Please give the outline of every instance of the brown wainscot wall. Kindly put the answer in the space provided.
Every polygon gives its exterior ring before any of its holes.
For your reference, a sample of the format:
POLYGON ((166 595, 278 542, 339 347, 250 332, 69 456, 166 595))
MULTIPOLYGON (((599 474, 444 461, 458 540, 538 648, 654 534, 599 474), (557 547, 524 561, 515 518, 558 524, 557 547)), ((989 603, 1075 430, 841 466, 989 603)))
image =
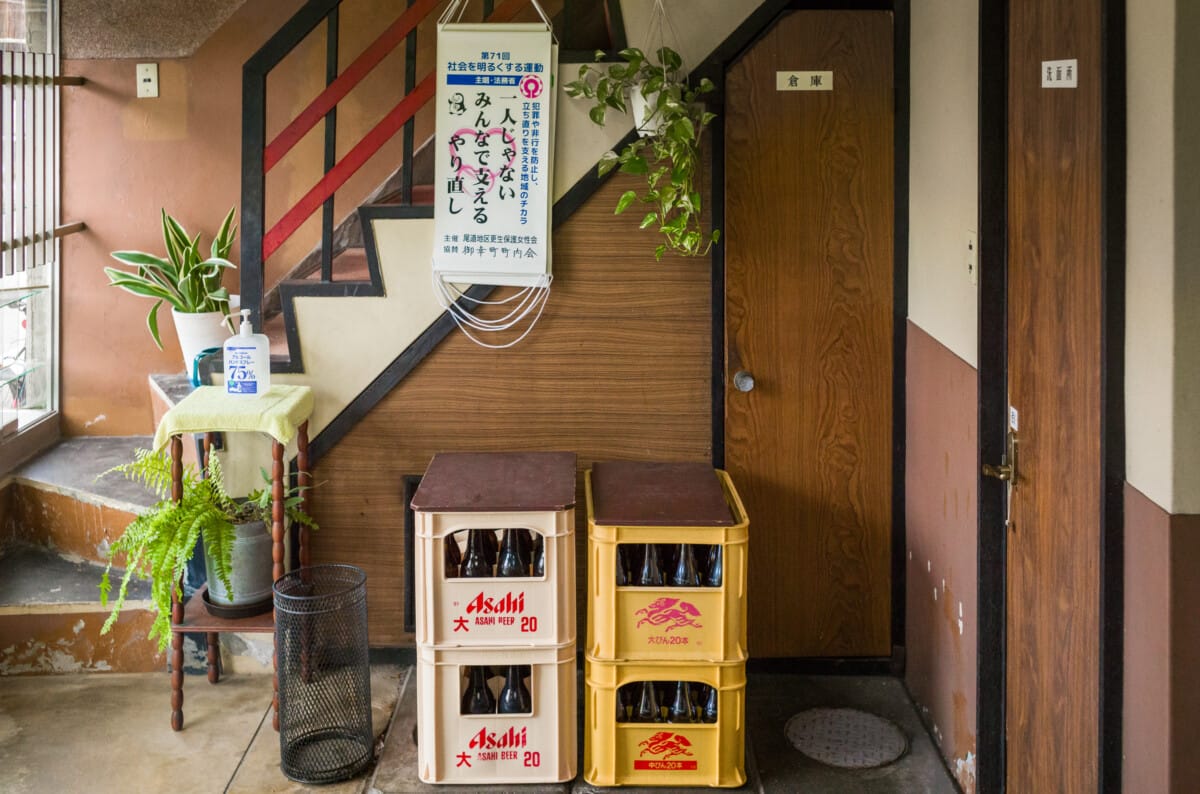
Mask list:
POLYGON ((1125 627, 1123 717, 1123 789, 1132 792, 1193 792, 1200 773, 1200 645, 1200 515, 1171 515, 1131 485, 1125 485, 1125 627))
POLYGON ((906 519, 906 682, 952 771, 965 792, 974 792, 976 736, 977 492, 977 370, 910 321, 907 336, 906 519))

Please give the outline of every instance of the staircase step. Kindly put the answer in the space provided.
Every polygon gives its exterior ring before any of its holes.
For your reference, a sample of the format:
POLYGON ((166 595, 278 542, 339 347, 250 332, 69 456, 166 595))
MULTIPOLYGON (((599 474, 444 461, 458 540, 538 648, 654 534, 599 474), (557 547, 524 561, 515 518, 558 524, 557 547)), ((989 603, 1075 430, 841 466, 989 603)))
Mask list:
POLYGON ((151 672, 163 669, 164 659, 147 635, 152 622, 149 583, 133 580, 120 618, 108 635, 99 633, 110 611, 99 603, 99 583, 104 566, 93 563, 67 559, 44 548, 15 545, 0 560, 0 676, 9 675, 111 671, 128 672, 151 672))
MULTIPOLYGON (((335 256, 332 262, 332 277, 334 282, 349 281, 369 281, 369 269, 367 255, 364 247, 347 248, 335 256)), ((305 277, 305 281, 312 282, 321 281, 321 272, 314 272, 305 277)))
POLYGON ((109 545, 133 519, 136 514, 156 501, 153 493, 119 475, 97 476, 113 466, 132 460, 136 449, 150 447, 152 440, 149 436, 87 437, 67 439, 14 472, 7 488, 7 511, 0 534, 0 551, 12 542, 51 548, 68 558, 97 563, 106 563, 109 545))

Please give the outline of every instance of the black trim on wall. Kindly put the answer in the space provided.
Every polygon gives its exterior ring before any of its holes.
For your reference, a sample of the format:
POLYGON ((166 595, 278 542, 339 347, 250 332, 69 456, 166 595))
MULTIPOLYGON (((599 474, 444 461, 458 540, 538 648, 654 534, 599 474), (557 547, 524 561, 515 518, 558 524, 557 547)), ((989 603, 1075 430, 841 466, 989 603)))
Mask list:
POLYGON ((405 581, 403 615, 403 630, 408 633, 415 633, 415 581, 414 558, 416 553, 415 538, 415 514, 410 503, 422 479, 422 475, 404 475, 403 480, 404 528, 404 571, 405 581))
MULTIPOLYGON (((725 74, 735 61, 773 28, 783 13, 795 10, 822 10, 891 11, 893 15, 894 164, 893 207, 893 373, 892 470, 891 627, 893 654, 884 661, 876 660, 871 670, 884 674, 904 675, 906 619, 906 466, 906 359, 909 211, 910 28, 910 0, 849 0, 845 2, 808 2, 801 0, 776 0, 763 3, 701 66, 696 72, 713 80, 718 89, 709 96, 719 119, 713 126, 713 172, 712 205, 714 227, 724 229, 725 211, 724 175, 725 171, 725 74)), ((712 456, 714 467, 724 467, 725 403, 725 239, 712 249, 712 379, 711 392, 712 456)), ((846 665, 853 660, 812 660, 821 670, 825 664, 846 665)), ((790 670, 799 671, 803 665, 791 664, 790 670)))
POLYGON ((1120 792, 1122 781, 1124 586, 1125 380, 1124 362, 1125 322, 1126 161, 1125 4, 1122 0, 1103 0, 1101 13, 1102 81, 1102 236, 1104 317, 1102 323, 1102 343, 1101 448, 1103 487, 1100 610, 1102 628, 1100 640, 1099 775, 1101 792, 1120 792))
MULTIPOLYGON (((335 202, 332 195, 322 205, 321 279, 327 281, 332 279, 334 216, 335 202)), ((327 14, 326 33, 326 87, 335 81, 338 75, 339 13, 340 6, 336 6, 327 14)), ((326 174, 335 166, 337 157, 337 109, 336 105, 324 115, 324 170, 326 174)))
POLYGON ((979 184, 978 253, 980 261, 978 311, 978 457, 977 644, 976 780, 978 794, 999 794, 1004 791, 1006 768, 1005 726, 1006 702, 1006 584, 1007 542, 1005 522, 1005 483, 981 475, 983 463, 998 463, 1005 452, 1007 417, 1007 268, 1008 0, 981 0, 979 14, 979 85, 978 108, 979 150, 979 184))
POLYGON ((892 630, 893 646, 905 647, 906 643, 906 431, 907 425, 906 404, 909 218, 910 52, 911 18, 909 0, 896 0, 893 19, 894 89, 895 98, 894 127, 894 193, 893 377, 893 406, 892 583, 892 630))
MULTIPOLYGON (((711 433, 712 463, 715 468, 724 469, 725 441, 724 435, 726 375, 725 358, 725 241, 724 237, 711 248, 711 358, 711 433)), ((723 120, 711 126, 711 211, 713 228, 725 231, 725 126, 724 122, 725 68, 712 70, 711 78, 716 87, 713 93, 722 103, 719 114, 723 120)))

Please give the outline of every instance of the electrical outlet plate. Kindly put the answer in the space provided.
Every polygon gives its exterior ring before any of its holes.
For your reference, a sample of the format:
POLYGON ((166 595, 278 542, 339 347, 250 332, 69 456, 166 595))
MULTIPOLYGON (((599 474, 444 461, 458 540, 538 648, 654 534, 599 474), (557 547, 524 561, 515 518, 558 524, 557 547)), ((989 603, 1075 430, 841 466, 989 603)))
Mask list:
POLYGON ((155 98, 159 97, 158 76, 158 67, 156 63, 141 63, 136 66, 137 98, 155 98))

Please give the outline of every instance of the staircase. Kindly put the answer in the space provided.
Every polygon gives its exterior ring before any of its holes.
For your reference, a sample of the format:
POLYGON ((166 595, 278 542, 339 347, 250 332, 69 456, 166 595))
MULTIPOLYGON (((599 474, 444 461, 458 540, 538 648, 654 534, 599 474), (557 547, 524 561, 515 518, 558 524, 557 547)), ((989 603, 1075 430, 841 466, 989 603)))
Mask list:
POLYGON ((112 465, 131 459, 133 449, 150 445, 149 437, 111 437, 70 440, 18 470, 0 485, 0 675, 102 671, 147 672, 162 669, 163 658, 146 636, 151 624, 148 583, 132 582, 126 606, 111 633, 101 636, 100 631, 109 611, 100 605, 98 585, 107 557, 108 545, 141 508, 153 502, 152 495, 116 476, 96 482, 95 477, 112 465))

